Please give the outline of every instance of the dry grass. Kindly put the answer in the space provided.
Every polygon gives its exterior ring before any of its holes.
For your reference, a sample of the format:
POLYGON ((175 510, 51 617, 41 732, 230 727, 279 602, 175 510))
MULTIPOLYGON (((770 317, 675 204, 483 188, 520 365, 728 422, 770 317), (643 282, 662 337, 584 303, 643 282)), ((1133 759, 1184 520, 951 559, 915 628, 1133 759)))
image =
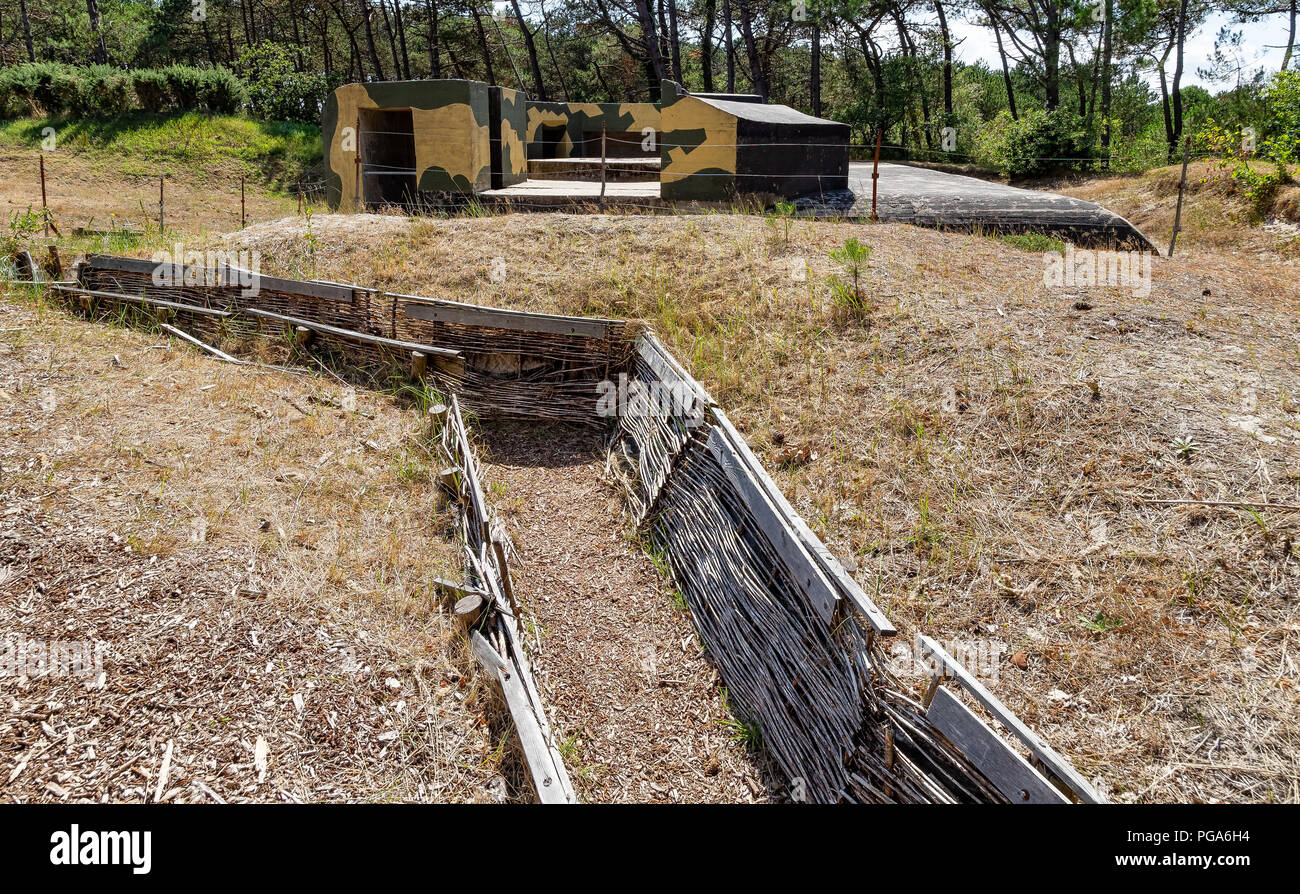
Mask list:
MULTIPOLYGON (((1300 185, 1283 185, 1258 208, 1254 207, 1231 177, 1232 165, 1212 160, 1189 163, 1182 226, 1175 254, 1205 251, 1209 253, 1243 252, 1271 262, 1297 259, 1300 247, 1300 185), (1252 218, 1262 213, 1264 226, 1252 226, 1252 218)), ((1162 253, 1167 250, 1175 216, 1181 165, 1174 165, 1139 174, 1093 178, 1044 185, 1064 194, 1103 204, 1130 220, 1161 248, 1162 253)), ((1272 173, 1275 167, 1256 162, 1253 167, 1262 174, 1272 173)))
POLYGON ((429 471, 415 415, 381 394, 354 393, 333 378, 282 374, 220 364, 166 337, 77 320, 29 296, 7 294, 0 304, 0 483, 6 509, 0 520, 0 626, 6 637, 99 639, 107 642, 103 688, 70 678, 0 679, 12 708, 0 724, 5 798, 15 800, 153 800, 165 746, 174 745, 164 800, 483 800, 495 793, 504 735, 491 731, 491 700, 467 682, 468 660, 435 596, 432 580, 459 566, 459 556, 429 471), (269 769, 262 774, 253 758, 261 740, 269 753, 269 769))
MULTIPOLYGON (((164 191, 164 223, 169 230, 190 236, 228 232, 239 227, 241 219, 240 174, 230 165, 192 170, 136 162, 137 175, 123 174, 124 162, 91 154, 60 152, 46 154, 47 202, 57 227, 66 238, 63 249, 121 250, 133 242, 142 245, 171 244, 158 233, 159 173, 166 172, 164 191), (124 230, 131 234, 130 240, 71 239, 74 229, 82 227, 101 231, 124 230)), ((12 214, 41 209, 38 150, 7 148, 0 151, 0 210, 6 229, 12 214)), ((243 212, 247 221, 272 219, 297 212, 297 199, 271 193, 249 179, 245 187, 243 212)))
POLYGON ((306 251, 300 221, 266 224, 241 234, 277 270, 487 304, 647 319, 741 424, 795 503, 903 629, 1005 650, 993 689, 1119 800, 1300 800, 1295 644, 1300 512, 1156 503, 1161 498, 1300 504, 1297 290, 1289 263, 1198 248, 1168 262, 1157 259, 1151 296, 1106 288, 1055 294, 1043 284, 1043 257, 998 241, 902 227, 798 222, 787 242, 761 219, 718 215, 673 219, 517 215, 484 219, 316 218, 317 250, 306 251), (863 315, 848 313, 831 298, 829 252, 851 235, 874 247, 864 284, 871 308, 863 315), (497 257, 504 259, 505 281, 491 277, 497 257))
MULTIPOLYGON (((717 214, 682 218, 534 215, 413 221, 391 216, 289 218, 256 225, 224 242, 259 248, 265 272, 320 277, 485 304, 648 320, 731 413, 799 509, 904 630, 1001 649, 1004 660, 986 683, 1118 801, 1300 800, 1300 724, 1296 690, 1298 511, 1150 502, 1169 498, 1300 505, 1300 352, 1292 233, 1284 226, 1247 228, 1241 203, 1195 164, 1177 258, 1155 261, 1154 290, 1145 298, 1117 288, 1053 292, 1043 285, 1043 257, 1000 241, 893 226, 797 222, 787 240, 761 219, 717 214), (874 248, 863 286, 870 306, 857 314, 832 298, 830 252, 853 235, 874 248)), ((1122 212, 1163 245, 1172 222, 1177 172, 1162 171, 1059 187, 1122 212)), ((211 214, 194 225, 194 233, 228 230, 211 214)), ((1273 203, 1282 218, 1296 195, 1284 189, 1273 203)), ((287 493, 268 493, 267 504, 284 505, 287 493)))

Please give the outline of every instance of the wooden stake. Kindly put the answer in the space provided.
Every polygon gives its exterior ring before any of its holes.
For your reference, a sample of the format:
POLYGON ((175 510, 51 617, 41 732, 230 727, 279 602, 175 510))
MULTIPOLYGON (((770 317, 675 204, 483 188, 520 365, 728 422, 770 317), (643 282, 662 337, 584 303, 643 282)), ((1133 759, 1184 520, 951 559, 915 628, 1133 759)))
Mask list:
POLYGON ((360 118, 359 114, 356 121, 354 154, 355 158, 354 213, 359 213, 363 210, 361 206, 362 190, 362 170, 361 147, 362 143, 360 118))
POLYGON ((241 215, 241 221, 240 228, 243 229, 246 224, 245 182, 245 175, 241 175, 240 181, 241 215))
POLYGON ((164 215, 165 207, 164 179, 161 175, 159 178, 159 223, 160 233, 164 232, 165 226, 165 219, 164 215))
POLYGON ((39 158, 42 208, 42 212, 45 223, 44 234, 48 239, 49 233, 49 214, 46 195, 46 177, 44 159, 43 153, 39 158))
POLYGON ((411 378, 418 380, 423 378, 427 371, 427 357, 424 353, 417 351, 411 351, 411 378))
POLYGON ((298 203, 298 215, 301 216, 303 211, 303 194, 302 179, 300 176, 297 181, 298 203))
POLYGON ((294 328, 294 343, 296 348, 301 349, 306 347, 311 341, 313 334, 312 330, 302 326, 299 326, 294 328))
POLYGON ((604 205, 604 200, 606 189, 606 160, 607 156, 606 143, 606 125, 602 121, 601 140, 601 176, 600 203, 603 211, 604 205))
POLYGON ((883 132, 883 128, 878 128, 875 148, 872 179, 873 179, 872 190, 872 208, 871 219, 878 222, 877 207, 877 190, 879 173, 878 168, 883 132))
POLYGON ((1181 228, 1181 212, 1183 203, 1190 149, 1190 135, 1184 139, 1184 156, 1182 165, 1175 219, 1171 236, 1168 256, 1172 257, 1175 248, 1177 236, 1181 228))
POLYGON ((475 626, 482 615, 485 603, 483 596, 472 594, 458 600, 453 609, 453 614, 465 629, 469 629, 475 626))

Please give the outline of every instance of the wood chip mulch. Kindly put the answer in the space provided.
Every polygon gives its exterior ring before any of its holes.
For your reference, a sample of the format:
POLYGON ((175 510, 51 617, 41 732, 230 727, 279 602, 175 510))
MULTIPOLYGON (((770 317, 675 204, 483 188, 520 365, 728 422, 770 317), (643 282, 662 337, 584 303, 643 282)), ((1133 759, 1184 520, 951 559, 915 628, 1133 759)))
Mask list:
POLYGON ((512 569, 516 589, 540 637, 540 651, 530 635, 534 668, 579 798, 587 802, 749 802, 778 800, 781 796, 762 758, 741 744, 726 708, 717 671, 704 654, 687 612, 675 605, 669 587, 641 545, 634 540, 617 488, 604 479, 604 453, 592 433, 560 429, 500 426, 485 432, 484 469, 490 500, 505 521, 520 556, 512 569))

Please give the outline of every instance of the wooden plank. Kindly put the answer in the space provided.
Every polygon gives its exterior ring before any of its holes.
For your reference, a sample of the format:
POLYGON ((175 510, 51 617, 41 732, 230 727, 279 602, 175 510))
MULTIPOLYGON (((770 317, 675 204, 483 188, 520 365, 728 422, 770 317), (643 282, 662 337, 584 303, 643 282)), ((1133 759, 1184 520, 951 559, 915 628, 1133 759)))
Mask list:
POLYGON ((136 295, 99 290, 92 290, 71 286, 58 285, 53 287, 55 291, 65 294, 105 298, 136 303, 148 306, 188 311, 203 315, 227 318, 236 315, 220 309, 184 304, 163 299, 152 298, 140 295, 136 295))
POLYGON ((738 455, 728 438, 715 426, 710 429, 708 444, 710 451, 723 468, 763 534, 782 559, 811 608, 828 625, 832 623, 838 595, 828 579, 805 549, 792 529, 764 490, 753 477, 747 463, 738 455))
MULTIPOLYGON (((252 284, 246 287, 239 282, 227 283, 225 277, 219 278, 220 282, 231 287, 265 289, 350 303, 353 299, 352 287, 320 281, 298 281, 263 275, 225 264, 217 268, 196 268, 192 265, 162 264, 158 262, 144 259, 126 258, 98 254, 89 256, 83 264, 84 268, 107 270, 153 275, 159 268, 171 267, 170 276, 179 277, 176 281, 177 287, 185 283, 184 274, 187 269, 212 270, 219 275, 224 270, 237 276, 244 275, 251 278, 252 284)), ((207 281, 201 279, 198 285, 202 285, 207 281)))
POLYGON ((712 413, 718 426, 750 470, 752 476, 765 491, 786 524, 829 579, 833 581, 838 594, 843 594, 878 635, 893 636, 898 632, 896 628, 857 583, 793 508, 721 408, 714 407, 712 413))
POLYGON ((942 686, 937 690, 926 716, 935 727, 1005 795, 1014 803, 1070 803, 1065 796, 989 728, 968 708, 942 686))
POLYGON ((935 641, 922 635, 918 635, 922 653, 934 658, 940 671, 956 680, 978 702, 1014 734, 1049 771, 1064 783, 1085 803, 1106 803, 1105 798, 1095 791, 1074 767, 1020 720, 998 699, 935 641))
POLYGON ((715 407, 716 403, 704 387, 688 373, 684 369, 651 332, 638 338, 637 343, 638 354, 661 381, 672 385, 680 383, 687 387, 704 407, 715 407))
POLYGON ((518 668, 498 654, 478 631, 471 631, 470 637, 472 650, 480 663, 500 684, 539 799, 543 804, 561 804, 572 803, 561 783, 551 759, 551 751, 533 710, 533 706, 522 680, 518 668))
POLYGON ((581 336, 602 339, 607 338, 610 325, 618 325, 616 321, 531 313, 419 298, 415 296, 392 295, 393 299, 403 298, 402 311, 409 318, 433 322, 443 322, 524 331, 581 336))
POLYGON ((457 396, 453 393, 450 398, 450 414, 453 421, 453 429, 466 474, 468 489, 475 519, 482 542, 486 543, 490 537, 488 522, 487 504, 479 482, 472 451, 470 447, 457 396))

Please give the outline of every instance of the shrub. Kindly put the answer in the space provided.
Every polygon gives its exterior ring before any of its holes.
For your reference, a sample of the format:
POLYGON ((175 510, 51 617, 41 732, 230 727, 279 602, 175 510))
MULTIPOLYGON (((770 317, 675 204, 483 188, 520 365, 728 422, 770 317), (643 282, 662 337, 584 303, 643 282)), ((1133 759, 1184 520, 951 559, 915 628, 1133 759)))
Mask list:
POLYGON ((205 82, 204 70, 188 66, 174 65, 163 69, 162 73, 166 80, 168 92, 175 108, 184 111, 198 110, 202 104, 205 82))
POLYGON ((171 94, 166 76, 159 70, 148 69, 132 72, 132 84, 140 105, 145 111, 158 113, 169 110, 172 101, 171 94))
POLYGON ((132 110, 135 98, 130 75, 106 65, 90 66, 82 73, 75 111, 82 116, 114 117, 132 110))
POLYGON ((987 124, 979 144, 986 161, 1011 177, 1031 176, 1062 170, 1087 170, 1091 168, 1094 156, 1091 137, 1084 120, 1070 111, 1059 109, 1049 112, 1035 109, 1022 113, 1017 121, 1004 111, 987 124))
POLYGON ((290 53, 283 47, 267 42, 263 42, 243 50, 236 67, 247 88, 247 98, 250 114, 254 117, 271 120, 287 120, 308 123, 319 122, 322 106, 330 86, 322 75, 295 71, 290 53))
POLYGON ((32 64, 33 76, 32 81, 32 97, 41 110, 48 115, 58 115, 74 109, 77 103, 80 85, 77 69, 58 63, 47 62, 32 64))
POLYGON ((242 82, 232 73, 223 67, 203 71, 204 79, 201 93, 203 102, 211 112, 218 114, 235 114, 241 109, 247 100, 247 93, 242 82))

